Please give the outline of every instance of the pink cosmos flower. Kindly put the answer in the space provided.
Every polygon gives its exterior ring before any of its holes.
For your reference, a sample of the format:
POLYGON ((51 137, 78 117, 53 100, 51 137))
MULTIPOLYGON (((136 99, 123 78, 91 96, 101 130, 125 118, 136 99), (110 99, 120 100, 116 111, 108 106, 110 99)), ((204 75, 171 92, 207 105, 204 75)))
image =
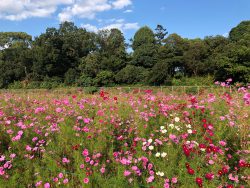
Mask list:
POLYGON ((103 166, 100 170, 100 171, 103 175, 105 172, 105 168, 103 166))
POLYGON ((44 186, 44 188, 50 188, 50 184, 49 183, 45 183, 44 186))
POLYGON ((213 160, 209 160, 208 162, 210 165, 214 164, 214 161, 213 160))
POLYGON ((229 179, 236 182, 237 184, 239 181, 238 176, 237 174, 234 178, 231 172, 228 177, 229 177, 229 179))
POLYGON ((15 155, 17 154, 13 153, 11 155, 10 153, 10 158, 13 159, 17 156, 15 155))
POLYGON ((42 181, 38 181, 35 185, 37 187, 39 187, 42 183, 42 181))
POLYGON ((86 185, 87 184, 89 183, 89 178, 84 178, 83 181, 86 185))
POLYGON ((146 182, 147 180, 147 183, 149 183, 153 182, 154 178, 154 176, 149 176, 151 177, 147 178, 146 182))
POLYGON ((5 160, 5 156, 3 154, 0 158, 0 162, 5 160))
POLYGON ((68 183, 68 179, 67 178, 63 180, 63 183, 66 184, 68 183))
POLYGON ((225 147, 227 143, 226 142, 222 140, 223 141, 219 141, 219 144, 224 147, 224 145, 225 147))
POLYGON ((176 184, 178 180, 177 181, 177 177, 173 177, 171 181, 172 183, 176 184))
POLYGON ((81 164, 80 167, 82 170, 84 168, 84 164, 81 164))
POLYGON ((83 122, 84 120, 84 123, 88 124, 92 121, 91 120, 90 118, 84 118, 83 122))
POLYGON ((137 166, 133 166, 130 168, 134 171, 138 170, 138 167, 137 166))
POLYGON ((217 81, 216 80, 215 85, 219 85, 220 83, 221 82, 217 81))
POLYGON ((89 155, 88 149, 84 149, 82 153, 82 155, 86 157, 87 156, 89 155))
POLYGON ((63 173, 59 173, 58 176, 59 178, 63 178, 63 173))
POLYGON ((33 149, 28 145, 27 144, 26 149, 27 151, 31 151, 33 149))
POLYGON ((5 173, 4 168, 2 167, 0 167, 0 176, 4 175, 5 173))
POLYGON ((225 82, 221 82, 220 86, 221 85, 223 87, 227 86, 226 85, 226 83, 225 82))
POLYGON ((56 112, 59 113, 61 113, 63 111, 62 108, 58 107, 57 109, 56 107, 56 112))
POLYGON ((62 159, 63 164, 64 163, 69 163, 71 161, 65 157, 62 159))
POLYGON ((225 117, 224 116, 220 116, 220 120, 223 121, 225 120, 225 117))
POLYGON ((125 169, 124 174, 125 177, 130 175, 132 173, 130 171, 126 170, 125 169))
POLYGON ((90 157, 86 157, 85 160, 87 162, 91 161, 90 160, 90 157))
POLYGON ((153 168, 153 164, 151 163, 149 163, 148 166, 148 170, 151 170, 153 168))

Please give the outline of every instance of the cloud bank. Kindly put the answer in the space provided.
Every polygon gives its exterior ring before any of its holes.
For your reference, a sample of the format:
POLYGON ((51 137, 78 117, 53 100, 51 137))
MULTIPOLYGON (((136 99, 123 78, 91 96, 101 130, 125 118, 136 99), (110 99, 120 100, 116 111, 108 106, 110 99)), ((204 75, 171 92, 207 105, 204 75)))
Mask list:
POLYGON ((49 17, 55 14, 57 14, 58 19, 61 21, 68 21, 74 18, 74 17, 81 18, 94 19, 97 13, 112 10, 117 10, 122 9, 132 4, 132 0, 0 0, 0 19, 15 21, 22 20, 34 17, 49 17))

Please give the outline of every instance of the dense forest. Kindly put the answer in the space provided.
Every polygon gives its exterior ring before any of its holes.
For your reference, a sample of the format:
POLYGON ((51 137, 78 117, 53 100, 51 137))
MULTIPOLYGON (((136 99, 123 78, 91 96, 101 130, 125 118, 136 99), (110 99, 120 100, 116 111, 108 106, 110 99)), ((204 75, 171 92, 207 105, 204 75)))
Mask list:
POLYGON ((200 81, 209 78, 212 84, 214 80, 222 81, 228 78, 232 78, 234 82, 245 83, 250 83, 250 21, 244 21, 231 30, 228 37, 224 37, 220 35, 206 37, 203 39, 189 39, 183 38, 175 33, 169 34, 163 26, 159 25, 153 30, 146 26, 140 28, 135 34, 128 45, 122 33, 119 29, 103 30, 97 33, 89 32, 86 29, 77 27, 71 22, 65 22, 60 24, 59 28, 47 28, 46 32, 35 38, 23 32, 0 32, 0 88, 20 87, 20 88, 29 86, 34 88, 45 87, 54 87, 59 85, 68 86, 103 86, 126 85, 140 84, 145 85, 173 85, 177 80, 194 79, 200 81))

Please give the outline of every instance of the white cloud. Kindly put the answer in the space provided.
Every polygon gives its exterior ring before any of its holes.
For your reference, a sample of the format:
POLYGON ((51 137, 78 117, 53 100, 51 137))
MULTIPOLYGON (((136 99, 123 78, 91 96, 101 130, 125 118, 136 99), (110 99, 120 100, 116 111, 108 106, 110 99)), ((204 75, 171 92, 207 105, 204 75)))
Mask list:
POLYGON ((70 20, 74 17, 85 18, 91 19, 95 18, 95 17, 97 13, 107 11, 113 9, 121 9, 128 6, 132 4, 131 0, 117 0, 113 1, 105 0, 78 0, 73 4, 65 8, 58 16, 60 21, 65 21, 70 20))
POLYGON ((110 5, 108 1, 109 0, 78 0, 78 1, 70 6, 66 7, 58 16, 60 21, 65 21, 70 20, 74 17, 86 18, 91 19, 95 18, 96 13, 106 11, 112 9, 111 3, 110 5))
POLYGON ((70 20, 75 17, 92 19, 95 18, 96 14, 101 12, 110 10, 115 9, 121 9, 126 7, 132 4, 131 0, 0 0, 0 19, 15 20, 21 20, 33 17, 48 17, 56 13, 60 7, 58 15, 59 20, 62 21, 70 20))
POLYGON ((129 9, 127 10, 125 10, 124 13, 130 13, 134 11, 130 9, 129 9))
POLYGON ((80 26, 83 28, 84 28, 89 31, 97 33, 98 32, 98 28, 96 26, 89 24, 85 24, 80 26))
POLYGON ((112 3, 112 4, 115 9, 121 9, 125 7, 127 7, 127 6, 132 4, 131 0, 117 0, 112 3))
POLYGON ((48 0, 42 0, 44 1, 36 0, 1 0, 0 5, 0 19, 15 20, 21 20, 26 19, 32 17, 46 17, 50 16, 54 13, 56 12, 58 6, 61 5, 67 5, 73 3, 73 0, 52 0, 54 1, 48 0))
POLYGON ((124 30, 135 30, 139 29, 139 25, 136 21, 136 23, 128 23, 124 24, 124 30))
POLYGON ((88 30, 89 31, 96 32, 96 33, 101 30, 107 30, 105 29, 109 30, 115 28, 116 28, 122 31, 123 32, 127 30, 135 30, 139 28, 139 24, 137 22, 133 23, 126 23, 124 19, 112 19, 114 20, 113 23, 108 24, 98 28, 98 27, 95 26, 90 24, 81 25, 81 27, 82 27, 88 30))

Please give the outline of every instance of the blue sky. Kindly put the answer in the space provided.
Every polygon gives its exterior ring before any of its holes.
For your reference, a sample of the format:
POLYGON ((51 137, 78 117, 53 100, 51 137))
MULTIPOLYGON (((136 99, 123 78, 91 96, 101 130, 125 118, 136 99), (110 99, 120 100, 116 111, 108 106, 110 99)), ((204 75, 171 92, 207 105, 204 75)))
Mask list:
POLYGON ((177 33, 186 38, 203 38, 204 36, 220 34, 221 35, 227 35, 231 28, 235 26, 244 20, 250 20, 250 0, 0 0, 0 31, 24 31, 33 36, 37 36, 43 32, 48 27, 57 27, 61 21, 67 20, 74 21, 77 26, 81 26, 93 31, 98 31, 98 29, 117 27, 123 31, 126 39, 131 38, 139 27, 147 25, 154 29, 158 23, 166 27, 169 33, 177 33))

